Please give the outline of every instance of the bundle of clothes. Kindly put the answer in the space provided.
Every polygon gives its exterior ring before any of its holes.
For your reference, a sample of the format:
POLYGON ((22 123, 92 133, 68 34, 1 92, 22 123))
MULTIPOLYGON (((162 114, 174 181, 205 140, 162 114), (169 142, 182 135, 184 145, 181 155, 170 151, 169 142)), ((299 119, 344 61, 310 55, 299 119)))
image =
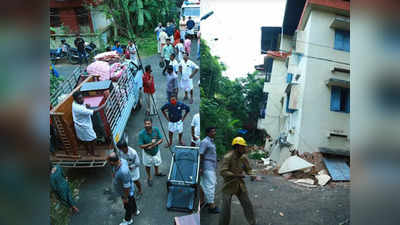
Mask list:
POLYGON ((99 81, 100 80, 111 80, 115 82, 117 82, 127 68, 126 66, 120 63, 120 57, 116 51, 109 51, 111 52, 107 52, 101 53, 99 54, 94 57, 96 61, 92 63, 88 66, 86 70, 89 75, 100 75, 99 81))

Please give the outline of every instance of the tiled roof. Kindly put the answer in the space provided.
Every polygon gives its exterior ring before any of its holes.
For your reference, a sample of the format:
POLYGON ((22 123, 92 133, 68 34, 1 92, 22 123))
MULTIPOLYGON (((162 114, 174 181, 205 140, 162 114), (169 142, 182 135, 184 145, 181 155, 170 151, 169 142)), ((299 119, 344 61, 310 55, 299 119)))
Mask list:
POLYGON ((291 56, 291 52, 287 52, 275 51, 267 51, 267 56, 273 57, 275 58, 286 59, 290 54, 291 56))

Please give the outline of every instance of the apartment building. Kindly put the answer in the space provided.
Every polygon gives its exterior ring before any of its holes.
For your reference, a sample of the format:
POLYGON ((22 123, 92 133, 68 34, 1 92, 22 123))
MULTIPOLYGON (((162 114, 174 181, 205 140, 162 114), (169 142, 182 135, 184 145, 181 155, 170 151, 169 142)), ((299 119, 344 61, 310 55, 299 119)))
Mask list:
POLYGON ((318 151, 322 149, 331 151, 344 152, 349 152, 350 86, 350 2, 343 0, 287 0, 283 24, 280 29, 269 27, 262 27, 262 52, 266 53, 264 67, 266 78, 264 90, 266 96, 264 114, 259 117, 258 128, 266 130, 274 140, 279 139, 301 153, 318 151))

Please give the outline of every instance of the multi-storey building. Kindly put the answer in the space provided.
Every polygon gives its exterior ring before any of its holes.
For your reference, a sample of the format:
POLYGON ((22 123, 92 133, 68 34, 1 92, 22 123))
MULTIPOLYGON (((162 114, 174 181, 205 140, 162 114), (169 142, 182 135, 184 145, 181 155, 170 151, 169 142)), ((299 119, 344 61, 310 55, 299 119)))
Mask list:
POLYGON ((266 98, 264 112, 265 118, 259 118, 258 129, 265 129, 273 139, 282 138, 288 142, 292 147, 301 153, 318 151, 322 149, 332 151, 349 152, 350 86, 350 2, 343 0, 287 0, 284 19, 282 27, 262 27, 262 52, 266 53, 264 67, 266 74, 266 80, 264 90, 266 98))

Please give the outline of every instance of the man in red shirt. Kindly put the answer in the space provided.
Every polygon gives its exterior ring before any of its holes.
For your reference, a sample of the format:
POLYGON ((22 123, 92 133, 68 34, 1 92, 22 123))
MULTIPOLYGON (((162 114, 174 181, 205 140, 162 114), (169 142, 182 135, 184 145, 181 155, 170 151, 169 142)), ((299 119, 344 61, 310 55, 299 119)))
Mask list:
POLYGON ((143 90, 145 94, 146 106, 146 115, 150 115, 151 105, 151 95, 155 93, 154 76, 150 73, 152 72, 151 65, 147 65, 145 68, 145 72, 142 78, 143 80, 143 90))

